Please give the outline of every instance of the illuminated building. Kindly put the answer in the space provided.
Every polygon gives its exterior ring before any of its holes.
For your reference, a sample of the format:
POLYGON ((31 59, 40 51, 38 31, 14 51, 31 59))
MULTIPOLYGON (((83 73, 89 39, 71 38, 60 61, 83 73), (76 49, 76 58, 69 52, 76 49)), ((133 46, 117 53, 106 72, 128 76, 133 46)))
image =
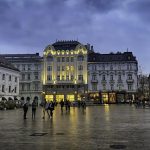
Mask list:
POLYGON ((89 99, 93 100, 94 101, 100 101, 104 103, 115 103, 126 102, 129 100, 133 100, 135 99, 137 90, 138 64, 135 56, 133 56, 132 52, 127 52, 121 53, 119 52, 115 54, 114 53, 106 54, 102 54, 91 52, 90 54, 89 52, 88 67, 88 87, 89 99))
POLYGON ((58 102, 61 100, 67 100, 65 99, 72 101, 78 100, 87 99, 87 93, 88 89, 87 82, 87 51, 86 47, 77 41, 57 41, 51 45, 47 46, 44 51, 43 62, 44 67, 42 76, 43 82, 43 95, 46 100, 49 101, 53 100, 58 102))

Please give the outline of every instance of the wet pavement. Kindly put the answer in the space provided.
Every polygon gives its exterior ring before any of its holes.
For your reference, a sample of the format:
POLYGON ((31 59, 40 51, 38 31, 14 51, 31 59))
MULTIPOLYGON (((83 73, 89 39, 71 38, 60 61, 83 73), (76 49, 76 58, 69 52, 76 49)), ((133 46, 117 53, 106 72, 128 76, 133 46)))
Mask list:
POLYGON ((2 111, 0 111, 0 149, 5 150, 45 150, 82 150, 111 150, 115 149, 136 150, 150 150, 150 108, 144 109, 140 108, 138 109, 133 106, 125 105, 107 105, 105 106, 91 106, 86 108, 86 111, 84 111, 80 108, 71 108, 70 113, 65 112, 61 115, 60 107, 55 108, 53 119, 49 119, 46 115, 46 119, 42 119, 42 109, 39 107, 37 111, 36 118, 35 120, 32 120, 30 107, 25 121, 23 118, 23 113, 22 109, 2 111))

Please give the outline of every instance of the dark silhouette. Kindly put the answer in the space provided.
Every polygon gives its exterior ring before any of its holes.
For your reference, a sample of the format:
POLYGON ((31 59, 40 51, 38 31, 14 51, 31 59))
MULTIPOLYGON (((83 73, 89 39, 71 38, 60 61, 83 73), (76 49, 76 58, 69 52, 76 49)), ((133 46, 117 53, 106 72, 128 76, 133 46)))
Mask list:
POLYGON ((32 105, 32 119, 35 119, 36 109, 37 104, 35 100, 33 100, 32 105))
POLYGON ((28 119, 26 117, 28 109, 28 102, 26 102, 26 104, 25 102, 23 106, 24 114, 24 119, 28 119))
POLYGON ((63 99, 60 101, 61 111, 63 113, 64 102, 63 99))

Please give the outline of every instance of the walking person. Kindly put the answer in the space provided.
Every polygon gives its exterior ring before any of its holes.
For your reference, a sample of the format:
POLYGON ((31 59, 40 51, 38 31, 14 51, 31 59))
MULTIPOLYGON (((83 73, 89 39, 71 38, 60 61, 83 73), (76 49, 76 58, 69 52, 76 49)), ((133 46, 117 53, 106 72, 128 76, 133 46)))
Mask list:
POLYGON ((62 114, 63 112, 64 103, 63 99, 60 101, 61 111, 62 114))
POLYGON ((35 119, 36 109, 37 104, 35 100, 33 100, 32 105, 32 119, 35 119))
POLYGON ((46 104, 47 104, 47 103, 45 99, 42 101, 42 104, 43 116, 42 118, 45 119, 46 104))
POLYGON ((28 109, 28 102, 25 102, 23 106, 24 115, 24 119, 28 119, 26 117, 28 109))
POLYGON ((54 104, 52 101, 49 103, 50 116, 51 119, 53 116, 54 104))

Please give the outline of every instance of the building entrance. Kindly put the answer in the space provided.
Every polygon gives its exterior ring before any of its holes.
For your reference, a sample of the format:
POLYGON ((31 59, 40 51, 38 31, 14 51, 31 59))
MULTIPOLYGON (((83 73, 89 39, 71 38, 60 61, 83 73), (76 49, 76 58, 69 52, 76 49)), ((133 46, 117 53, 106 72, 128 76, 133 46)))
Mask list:
POLYGON ((64 101, 64 95, 56 95, 56 101, 59 102, 62 100, 64 101))
POLYGON ((47 102, 53 101, 54 100, 54 96, 52 95, 46 95, 45 98, 47 102))
POLYGON ((72 101, 74 101, 75 100, 75 96, 73 95, 67 95, 67 100, 72 101))

